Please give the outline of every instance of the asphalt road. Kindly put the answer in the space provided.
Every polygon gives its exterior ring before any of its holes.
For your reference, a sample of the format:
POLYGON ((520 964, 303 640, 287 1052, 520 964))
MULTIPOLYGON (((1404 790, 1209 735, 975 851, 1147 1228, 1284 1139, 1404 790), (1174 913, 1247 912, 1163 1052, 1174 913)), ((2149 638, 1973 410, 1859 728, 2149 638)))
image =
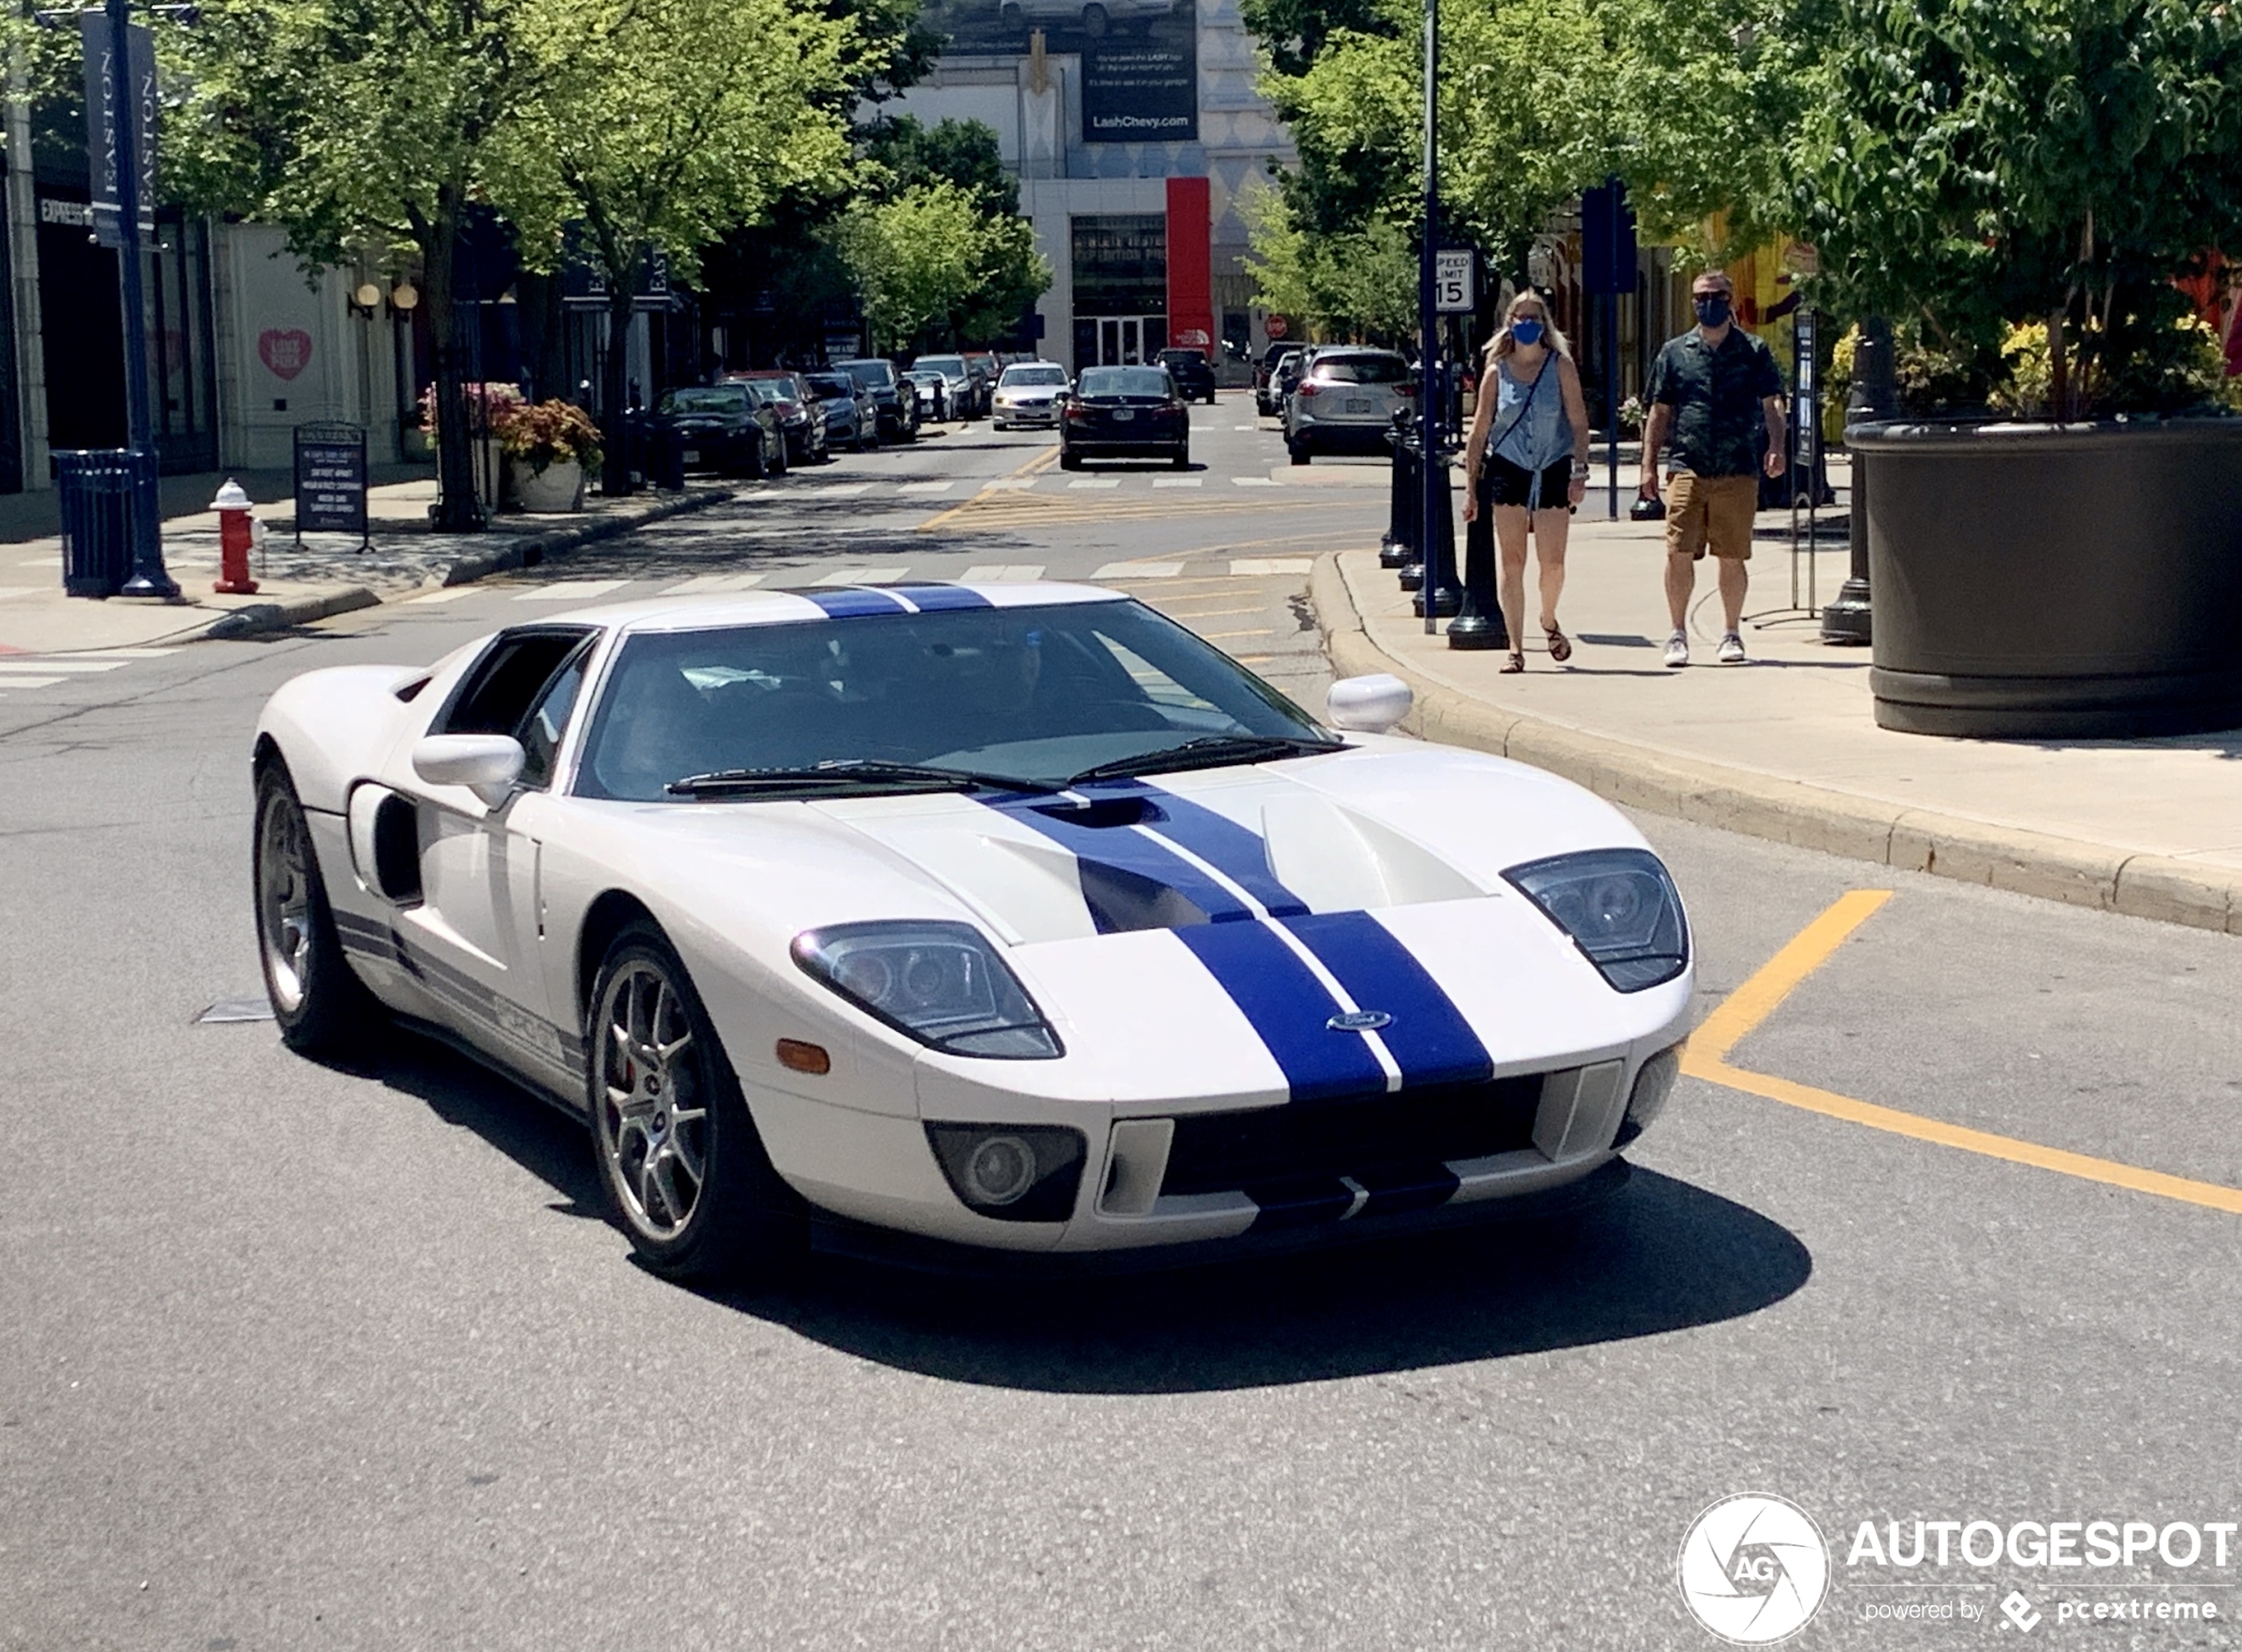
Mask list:
POLYGON ((1797 1647, 1910 1647, 1975 1634, 2158 1647, 2235 1645, 2242 1558, 2103 1568, 1847 1565, 1861 1521, 2213 1523, 2242 1519, 2235 1294, 2242 1215, 1979 1150, 2006 1140, 2165 1173, 2177 1187, 2242 1187, 2242 952, 2231 939, 2027 900, 1646 818, 1691 903, 1708 1010, 1850 890, 1894 891, 1727 1056, 1749 1072, 1982 1133, 1959 1147, 1690 1078, 1636 1153, 1634 1183, 1592 1217, 1186 1275, 1052 1286, 948 1284, 827 1260, 781 1296, 703 1298, 652 1279, 598 1214, 588 1145, 559 1115, 449 1055, 403 1035, 366 1070, 323 1069, 285 1054, 268 1023, 197 1024, 207 1005, 259 994, 247 898, 247 731, 263 696, 296 671, 355 660, 415 661, 610 579, 619 594, 757 573, 774 584, 869 568, 1035 567, 1126 582, 1319 707, 1324 675, 1298 610, 1300 556, 1376 536, 1383 496, 1319 480, 1268 486, 1282 449, 1230 399, 1200 414, 1200 489, 1067 489, 1055 470, 984 494, 978 484, 1036 464, 1044 439, 970 431, 807 476, 530 575, 257 642, 197 644, 0 698, 0 990, 16 1021, 0 1081, 0 1648, 1703 1648, 1675 1566, 1691 1520, 1728 1493, 1779 1493, 1812 1515, 1832 1546, 1833 1587, 1797 1647), (2213 1603, 2218 1619, 2058 1620, 2063 1600, 2213 1603), (1912 1602, 1976 1618, 1876 1618, 1912 1602))

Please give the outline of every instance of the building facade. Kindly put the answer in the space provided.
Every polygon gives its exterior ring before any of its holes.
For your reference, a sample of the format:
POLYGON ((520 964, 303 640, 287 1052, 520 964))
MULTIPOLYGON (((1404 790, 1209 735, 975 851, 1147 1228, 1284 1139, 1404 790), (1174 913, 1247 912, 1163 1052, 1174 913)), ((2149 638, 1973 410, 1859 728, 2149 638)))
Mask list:
POLYGON ((1267 342, 1244 261, 1248 249, 1245 206, 1274 167, 1295 161, 1290 139, 1255 87, 1260 60, 1234 0, 934 0, 925 15, 952 43, 933 73, 891 106, 930 125, 945 119, 977 120, 997 131, 1000 156, 1019 181, 1021 205, 1055 280, 1036 307, 1040 353, 1070 368, 1140 361, 1170 345, 1199 347, 1218 359, 1224 341, 1250 354, 1267 342))

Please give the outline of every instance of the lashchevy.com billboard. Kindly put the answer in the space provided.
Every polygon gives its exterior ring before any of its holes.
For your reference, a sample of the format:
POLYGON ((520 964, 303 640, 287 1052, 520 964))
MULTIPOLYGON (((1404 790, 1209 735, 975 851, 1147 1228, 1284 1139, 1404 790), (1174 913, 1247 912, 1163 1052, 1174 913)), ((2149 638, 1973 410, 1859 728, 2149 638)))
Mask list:
POLYGON ((948 35, 951 50, 959 54, 1027 55, 1033 30, 1042 29, 1050 54, 1079 54, 1082 64, 1081 104, 1084 143, 1185 142, 1197 140, 1196 23, 1194 0, 930 0, 922 16, 929 26, 948 35))

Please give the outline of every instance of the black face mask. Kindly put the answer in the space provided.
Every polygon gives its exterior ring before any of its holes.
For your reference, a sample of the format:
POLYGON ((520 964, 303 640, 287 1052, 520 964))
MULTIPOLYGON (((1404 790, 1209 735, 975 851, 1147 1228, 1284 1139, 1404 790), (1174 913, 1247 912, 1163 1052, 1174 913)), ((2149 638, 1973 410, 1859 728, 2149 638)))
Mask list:
POLYGON ((1718 327, 1730 319, 1730 299, 1724 292, 1696 296, 1693 301, 1698 322, 1708 327, 1718 327))

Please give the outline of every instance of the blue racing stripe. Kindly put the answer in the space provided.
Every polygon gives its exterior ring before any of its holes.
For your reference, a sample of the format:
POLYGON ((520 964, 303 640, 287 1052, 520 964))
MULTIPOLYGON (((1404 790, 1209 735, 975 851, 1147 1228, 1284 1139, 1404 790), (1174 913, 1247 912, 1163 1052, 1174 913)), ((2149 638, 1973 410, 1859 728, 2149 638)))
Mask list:
MULTIPOLYGON (((1033 828, 1074 854, 1080 861, 1112 867, 1149 884, 1175 890, 1216 924, 1252 918, 1252 911, 1230 890, 1157 841, 1128 826, 1092 827, 1066 819, 1062 812, 1050 811, 1048 797, 984 793, 979 800, 1015 821, 1033 828)), ((1118 924, 1094 901, 1091 911, 1102 934, 1144 926, 1118 924)))
POLYGON ((1493 1063, 1487 1049, 1433 977, 1393 934, 1366 912, 1306 914, 1284 920, 1286 927, 1303 942, 1361 1008, 1389 1013, 1393 1020, 1378 1033, 1402 1070, 1403 1086, 1483 1081, 1492 1077, 1493 1063))
POLYGON ((841 619, 908 612, 908 604, 884 589, 862 587, 850 587, 828 589, 806 589, 795 592, 821 608, 829 617, 841 619))
POLYGON ((1253 1026, 1284 1074, 1293 1102, 1381 1094, 1387 1088, 1387 1075, 1361 1034, 1333 1030, 1328 1024, 1342 1007, 1281 936, 1259 921, 1200 925, 1173 932, 1208 970, 1253 1026))
POLYGON ((1276 917, 1307 913, 1307 904, 1277 879, 1268 865, 1265 839, 1253 830, 1194 801, 1138 780, 1084 786, 1085 794, 1093 796, 1125 794, 1143 796, 1162 817, 1149 823, 1152 830, 1202 860, 1244 889, 1276 917))
POLYGON ((994 604, 982 593, 966 587, 944 584, 920 584, 886 588, 907 599, 922 612, 992 609, 994 604))

